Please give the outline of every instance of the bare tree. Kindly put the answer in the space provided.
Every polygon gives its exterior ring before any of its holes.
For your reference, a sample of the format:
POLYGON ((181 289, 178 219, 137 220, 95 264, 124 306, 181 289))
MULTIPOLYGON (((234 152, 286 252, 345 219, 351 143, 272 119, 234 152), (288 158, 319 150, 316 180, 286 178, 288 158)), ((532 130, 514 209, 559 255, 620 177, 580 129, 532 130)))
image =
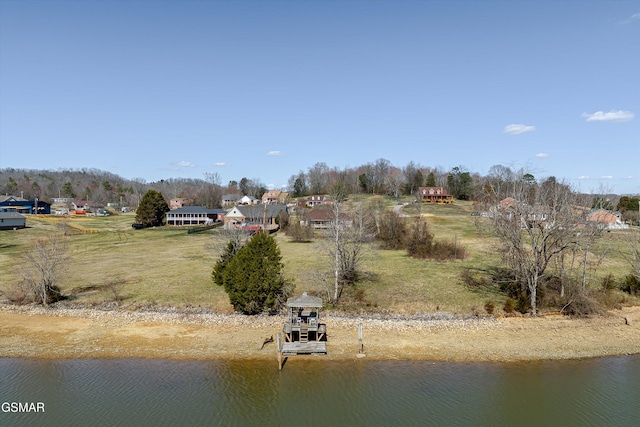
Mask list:
POLYGON ((346 197, 343 186, 336 185, 331 193, 333 201, 331 220, 328 229, 328 238, 324 249, 333 263, 333 301, 337 303, 345 287, 353 284, 357 281, 360 267, 364 257, 366 244, 372 241, 374 235, 370 230, 375 227, 373 216, 369 210, 362 204, 357 204, 348 209, 345 202, 346 197))
POLYGON ((27 249, 24 255, 24 264, 22 270, 22 278, 24 282, 33 293, 35 298, 36 302, 47 305, 60 299, 60 291, 57 282, 65 266, 67 260, 66 249, 66 241, 63 236, 55 234, 50 234, 45 237, 35 239, 31 247, 27 249))
POLYGON ((308 168, 307 179, 308 177, 309 188, 312 194, 322 194, 327 191, 328 185, 328 178, 329 168, 325 162, 319 162, 308 168))
POLYGON ((205 245, 206 248, 212 252, 215 257, 219 257, 223 255, 230 241, 236 249, 244 246, 251 236, 249 234, 238 228, 234 228, 226 229, 220 228, 213 234, 210 242, 205 245))
POLYGON ((631 228, 630 230, 626 230, 623 235, 626 245, 626 249, 621 253, 631 268, 631 275, 634 276, 637 281, 640 282, 640 228, 631 228))
POLYGON ((402 171, 398 168, 392 167, 388 173, 385 182, 388 193, 392 196, 397 199, 402 194, 402 190, 405 183, 403 177, 402 171))
MULTIPOLYGON (((529 294, 532 315, 537 315, 537 291, 543 277, 552 260, 565 251, 577 245, 577 227, 581 220, 580 213, 575 207, 575 194, 567 185, 558 182, 553 178, 549 178, 540 185, 532 184, 530 180, 522 179, 526 174, 519 172, 509 186, 512 190, 510 198, 501 200, 494 197, 490 217, 492 229, 498 238, 505 264, 512 269, 516 277, 529 294)), ((503 192, 494 190, 487 188, 492 195, 496 196, 503 192)))

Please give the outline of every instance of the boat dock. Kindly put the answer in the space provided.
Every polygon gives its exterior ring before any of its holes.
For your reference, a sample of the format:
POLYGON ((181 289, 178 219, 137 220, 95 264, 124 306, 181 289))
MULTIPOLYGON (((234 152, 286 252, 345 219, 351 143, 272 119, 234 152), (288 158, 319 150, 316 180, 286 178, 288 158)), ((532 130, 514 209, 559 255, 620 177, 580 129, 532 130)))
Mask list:
POLYGON ((282 333, 278 333, 278 339, 277 343, 279 367, 281 371, 284 362, 288 356, 303 355, 327 355, 326 340, 326 324, 320 322, 319 310, 322 308, 322 299, 317 297, 309 296, 305 291, 302 295, 296 298, 289 298, 286 304, 288 308, 288 318, 283 327, 282 333), (284 340, 281 339, 284 334, 284 340))

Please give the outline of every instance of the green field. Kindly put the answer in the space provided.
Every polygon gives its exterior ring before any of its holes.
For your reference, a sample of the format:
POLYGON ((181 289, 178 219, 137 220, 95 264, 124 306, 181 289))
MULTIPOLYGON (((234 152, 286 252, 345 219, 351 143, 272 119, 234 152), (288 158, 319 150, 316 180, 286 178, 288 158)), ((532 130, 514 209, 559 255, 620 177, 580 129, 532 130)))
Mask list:
MULTIPOLYGON (((224 290, 212 283, 210 273, 218 256, 212 244, 219 239, 219 229, 189 235, 186 228, 161 227, 153 229, 133 230, 134 213, 115 216, 60 219, 53 216, 29 216, 26 230, 0 231, 0 267, 3 279, 0 285, 0 291, 6 296, 20 279, 21 253, 36 237, 59 232, 64 228, 67 232, 69 261, 59 283, 65 295, 73 295, 74 302, 90 305, 113 301, 113 296, 103 286, 109 283, 117 283, 124 307, 135 307, 155 305, 184 307, 201 306, 220 312, 232 312, 224 290)), ((358 285, 359 295, 346 294, 347 307, 366 310, 398 312, 407 314, 440 311, 462 314, 482 311, 485 303, 490 300, 498 307, 502 306, 505 297, 486 290, 471 290, 462 284, 459 277, 464 268, 477 272, 500 262, 493 250, 494 242, 490 235, 480 232, 475 223, 479 218, 470 216, 473 207, 470 202, 460 202, 453 205, 422 205, 419 213, 428 220, 436 239, 454 240, 466 248, 468 256, 465 260, 445 262, 414 260, 403 251, 382 251, 373 246, 368 247, 363 265, 363 279, 358 285)), ((307 291, 325 295, 332 284, 326 278, 331 269, 331 261, 325 254, 321 238, 309 243, 291 243, 283 233, 276 233, 276 238, 283 257, 285 273, 296 285, 296 293, 307 291)), ((607 255, 587 271, 594 284, 610 272, 619 278, 630 270, 620 254, 622 232, 608 232, 593 251, 607 255)), ((418 213, 415 205, 409 204, 402 210, 413 215, 418 213)), ((383 204, 388 207, 394 204, 393 200, 384 199, 383 204)))

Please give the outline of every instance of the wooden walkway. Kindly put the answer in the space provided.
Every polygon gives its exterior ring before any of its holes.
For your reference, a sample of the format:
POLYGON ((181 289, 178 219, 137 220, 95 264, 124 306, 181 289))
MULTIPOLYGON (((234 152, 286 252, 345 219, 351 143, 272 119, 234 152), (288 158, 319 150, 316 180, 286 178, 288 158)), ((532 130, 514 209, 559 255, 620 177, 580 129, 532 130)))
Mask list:
POLYGON ((310 341, 308 342, 286 342, 282 343, 282 347, 281 352, 283 356, 290 356, 302 354, 327 354, 326 342, 316 341, 310 341))

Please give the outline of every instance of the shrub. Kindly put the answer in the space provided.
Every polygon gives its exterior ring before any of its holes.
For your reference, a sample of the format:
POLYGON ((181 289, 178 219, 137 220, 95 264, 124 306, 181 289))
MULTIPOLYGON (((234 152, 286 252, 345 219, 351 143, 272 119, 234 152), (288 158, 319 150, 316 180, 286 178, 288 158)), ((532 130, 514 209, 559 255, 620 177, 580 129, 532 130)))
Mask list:
POLYGON ((463 283, 468 287, 472 289, 485 288, 489 288, 494 286, 493 281, 489 278, 476 276, 471 273, 470 269, 466 268, 460 274, 460 278, 463 283))
POLYGON ((607 291, 608 291, 612 290, 616 288, 616 281, 613 275, 614 274, 609 273, 608 275, 604 277, 601 281, 601 286, 602 290, 607 291))
POLYGON ((408 255, 415 258, 424 259, 448 260, 463 259, 467 256, 465 249, 457 244, 457 242, 441 241, 435 241, 433 235, 430 231, 427 223, 417 217, 408 234, 406 248, 408 255))
POLYGON ((466 256, 466 252, 464 248, 459 245, 454 240, 453 242, 447 241, 435 241, 432 246, 432 251, 431 258, 442 260, 449 260, 464 259, 466 256))
POLYGON ((39 304, 47 305, 53 303, 54 303, 62 300, 66 298, 62 295, 60 287, 56 285, 47 285, 34 290, 35 302, 39 304))
POLYGON ((312 228, 308 226, 300 224, 298 221, 293 221, 295 222, 290 223, 285 232, 286 236, 290 238, 290 241, 298 243, 303 243, 313 241, 314 233, 312 228))
POLYGON ((5 294, 7 298, 10 302, 14 304, 19 305, 27 304, 33 302, 33 293, 31 288, 27 284, 20 282, 13 287, 5 294))
POLYGON ((407 228, 405 222, 399 215, 392 211, 386 211, 381 217, 379 221, 379 231, 376 237, 380 242, 381 249, 394 250, 404 249, 406 245, 407 233, 407 228))
POLYGON ((493 315, 495 308, 495 304, 491 301, 487 301, 484 306, 484 308, 487 314, 492 315, 493 315))
POLYGON ((619 290, 621 290, 632 295, 636 295, 640 293, 640 279, 636 276, 632 274, 625 276, 619 290))
POLYGON ((506 312, 504 313, 513 314, 515 310, 515 302, 513 299, 509 298, 507 298, 503 307, 503 310, 506 312))
POLYGON ((414 258, 427 259, 430 255, 432 250, 433 240, 433 235, 430 231, 427 223, 418 218, 417 218, 410 230, 406 248, 408 255, 414 258))
POLYGON ((590 296, 587 290, 583 289, 578 283, 572 282, 565 286, 565 296, 559 301, 562 304, 561 313, 565 315, 582 317, 594 314, 598 314, 602 313, 602 308, 598 301, 590 296))

